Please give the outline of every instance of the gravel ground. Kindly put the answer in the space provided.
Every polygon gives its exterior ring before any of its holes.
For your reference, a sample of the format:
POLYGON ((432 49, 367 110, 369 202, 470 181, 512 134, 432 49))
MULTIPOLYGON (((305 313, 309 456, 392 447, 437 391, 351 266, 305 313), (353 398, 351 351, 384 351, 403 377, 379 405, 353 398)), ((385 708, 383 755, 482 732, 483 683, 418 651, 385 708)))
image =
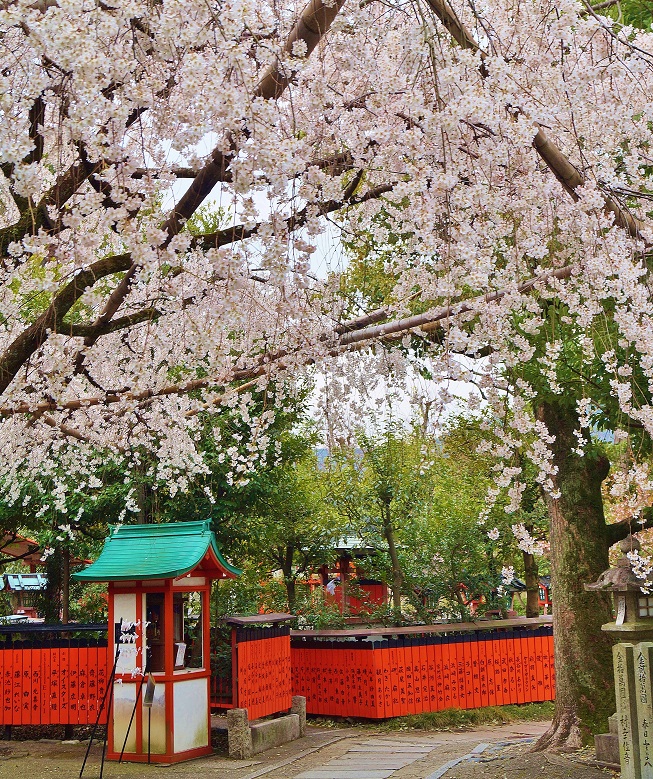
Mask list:
MULTIPOLYGON (((611 779, 613 773, 588 765, 588 752, 574 757, 529 752, 523 740, 537 738, 546 728, 547 724, 529 722, 471 730, 437 731, 417 731, 377 734, 369 729, 345 728, 341 729, 308 727, 306 738, 243 761, 231 760, 223 754, 171 766, 105 763, 104 779, 130 779, 134 777, 208 779, 289 779, 344 755, 354 746, 374 739, 404 743, 429 741, 435 746, 428 756, 396 771, 391 779, 521 779, 611 779), (470 755, 474 749, 482 750, 470 755)), ((88 742, 66 743, 59 740, 0 741, 0 779, 77 779, 88 742)), ((101 745, 94 745, 84 776, 90 779, 99 777, 101 745)))
POLYGON ((475 759, 465 761, 452 768, 444 775, 443 779, 607 779, 618 775, 607 769, 600 769, 592 764, 593 753, 586 751, 576 754, 568 754, 562 755, 538 752, 530 752, 528 747, 523 745, 514 745, 487 749, 475 759))

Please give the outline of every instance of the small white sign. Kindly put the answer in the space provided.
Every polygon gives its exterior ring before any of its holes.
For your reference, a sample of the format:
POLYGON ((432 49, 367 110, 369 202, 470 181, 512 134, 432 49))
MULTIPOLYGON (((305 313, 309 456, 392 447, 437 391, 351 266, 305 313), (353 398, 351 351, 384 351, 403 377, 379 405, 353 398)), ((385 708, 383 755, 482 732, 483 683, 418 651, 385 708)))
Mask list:
POLYGON ((186 643, 180 642, 182 643, 176 643, 177 651, 175 663, 175 667, 184 667, 185 654, 186 650, 186 643))
POLYGON ((151 708, 153 704, 155 688, 155 681, 153 675, 149 672, 143 703, 144 707, 151 708))
POLYGON ((616 621, 616 625, 619 626, 623 625, 625 619, 626 613, 626 600, 624 596, 618 597, 617 610, 616 621))

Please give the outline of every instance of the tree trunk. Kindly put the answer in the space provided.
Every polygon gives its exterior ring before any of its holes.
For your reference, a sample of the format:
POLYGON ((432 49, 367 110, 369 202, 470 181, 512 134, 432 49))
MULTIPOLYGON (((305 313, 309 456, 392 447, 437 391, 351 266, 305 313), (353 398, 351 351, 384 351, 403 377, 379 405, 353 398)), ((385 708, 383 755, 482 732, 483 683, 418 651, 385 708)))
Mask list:
POLYGON ((63 624, 68 624, 69 620, 70 602, 70 552, 68 548, 62 549, 62 569, 61 592, 61 620, 63 624))
POLYGON ((523 558, 525 571, 526 597, 526 618, 535 618, 539 617, 539 574, 537 562, 535 557, 532 553, 523 552, 523 558))
POLYGON ((55 547, 55 552, 46 559, 45 566, 45 573, 47 581, 46 588, 39 593, 37 600, 37 610, 39 615, 44 618, 45 623, 58 623, 61 621, 62 583, 62 554, 61 549, 55 547))
POLYGON ((555 438, 553 445, 554 463, 558 470, 554 481, 560 497, 546 496, 550 522, 550 533, 556 690, 555 713, 552 725, 537 743, 536 748, 568 750, 580 748, 592 735, 607 730, 607 718, 616 710, 612 666, 611 640, 601 629, 601 625, 613 619, 609 595, 584 592, 583 584, 595 581, 608 566, 608 549, 601 491, 601 484, 608 472, 610 462, 587 445, 585 456, 581 457, 573 452, 578 443, 573 431, 580 427, 575 410, 559 399, 541 401, 537 408, 537 416, 555 438))
POLYGON ((285 587, 287 593, 288 607, 289 613, 293 614, 295 609, 296 603, 296 582, 294 578, 286 576, 284 576, 285 587))
POLYGON ((341 595, 342 613, 343 617, 349 616, 349 577, 350 567, 349 563, 350 559, 348 554, 344 553, 340 559, 340 581, 341 595))
POLYGON ((401 599, 401 593, 404 581, 404 576, 397 553, 394 532, 392 524, 389 505, 385 503, 383 513, 383 530, 385 538, 388 544, 389 555, 391 560, 393 579, 391 588, 393 604, 394 620, 398 625, 401 621, 402 608, 401 599))
POLYGON ((293 564, 295 548, 293 544, 288 544, 285 549, 283 558, 282 569, 287 596, 289 613, 293 613, 296 605, 296 578, 293 574, 293 564))

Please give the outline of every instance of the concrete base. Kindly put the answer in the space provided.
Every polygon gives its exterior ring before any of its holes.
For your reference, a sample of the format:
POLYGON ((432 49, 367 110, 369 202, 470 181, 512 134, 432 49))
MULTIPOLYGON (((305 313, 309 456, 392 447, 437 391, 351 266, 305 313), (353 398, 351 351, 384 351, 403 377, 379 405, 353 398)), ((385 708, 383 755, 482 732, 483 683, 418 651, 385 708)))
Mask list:
POLYGON ((306 702, 304 696, 294 696, 292 703, 292 713, 278 718, 259 722, 249 725, 247 709, 232 709, 227 711, 227 721, 229 756, 238 759, 248 759, 254 755, 297 739, 304 736, 306 724, 306 702))
POLYGON ((595 749, 597 762, 608 767, 615 767, 619 769, 620 765, 619 744, 617 726, 617 719, 616 714, 609 717, 609 733, 605 734, 600 734, 595 736, 595 749))
POLYGON ((300 723, 299 716, 295 714, 290 714, 279 718, 256 723, 251 726, 252 754, 256 754, 268 750, 297 739, 300 737, 300 723))

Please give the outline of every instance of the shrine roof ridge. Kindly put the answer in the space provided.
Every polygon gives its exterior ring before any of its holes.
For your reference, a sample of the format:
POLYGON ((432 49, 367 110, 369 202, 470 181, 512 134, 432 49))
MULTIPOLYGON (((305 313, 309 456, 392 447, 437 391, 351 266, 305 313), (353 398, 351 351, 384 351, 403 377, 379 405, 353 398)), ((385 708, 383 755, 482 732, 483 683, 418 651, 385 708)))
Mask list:
POLYGON ((234 578, 242 572, 223 557, 211 528, 211 519, 199 521, 170 523, 109 526, 110 531, 99 558, 86 569, 73 575, 77 581, 122 581, 177 578, 202 565, 201 573, 217 578, 234 578))

